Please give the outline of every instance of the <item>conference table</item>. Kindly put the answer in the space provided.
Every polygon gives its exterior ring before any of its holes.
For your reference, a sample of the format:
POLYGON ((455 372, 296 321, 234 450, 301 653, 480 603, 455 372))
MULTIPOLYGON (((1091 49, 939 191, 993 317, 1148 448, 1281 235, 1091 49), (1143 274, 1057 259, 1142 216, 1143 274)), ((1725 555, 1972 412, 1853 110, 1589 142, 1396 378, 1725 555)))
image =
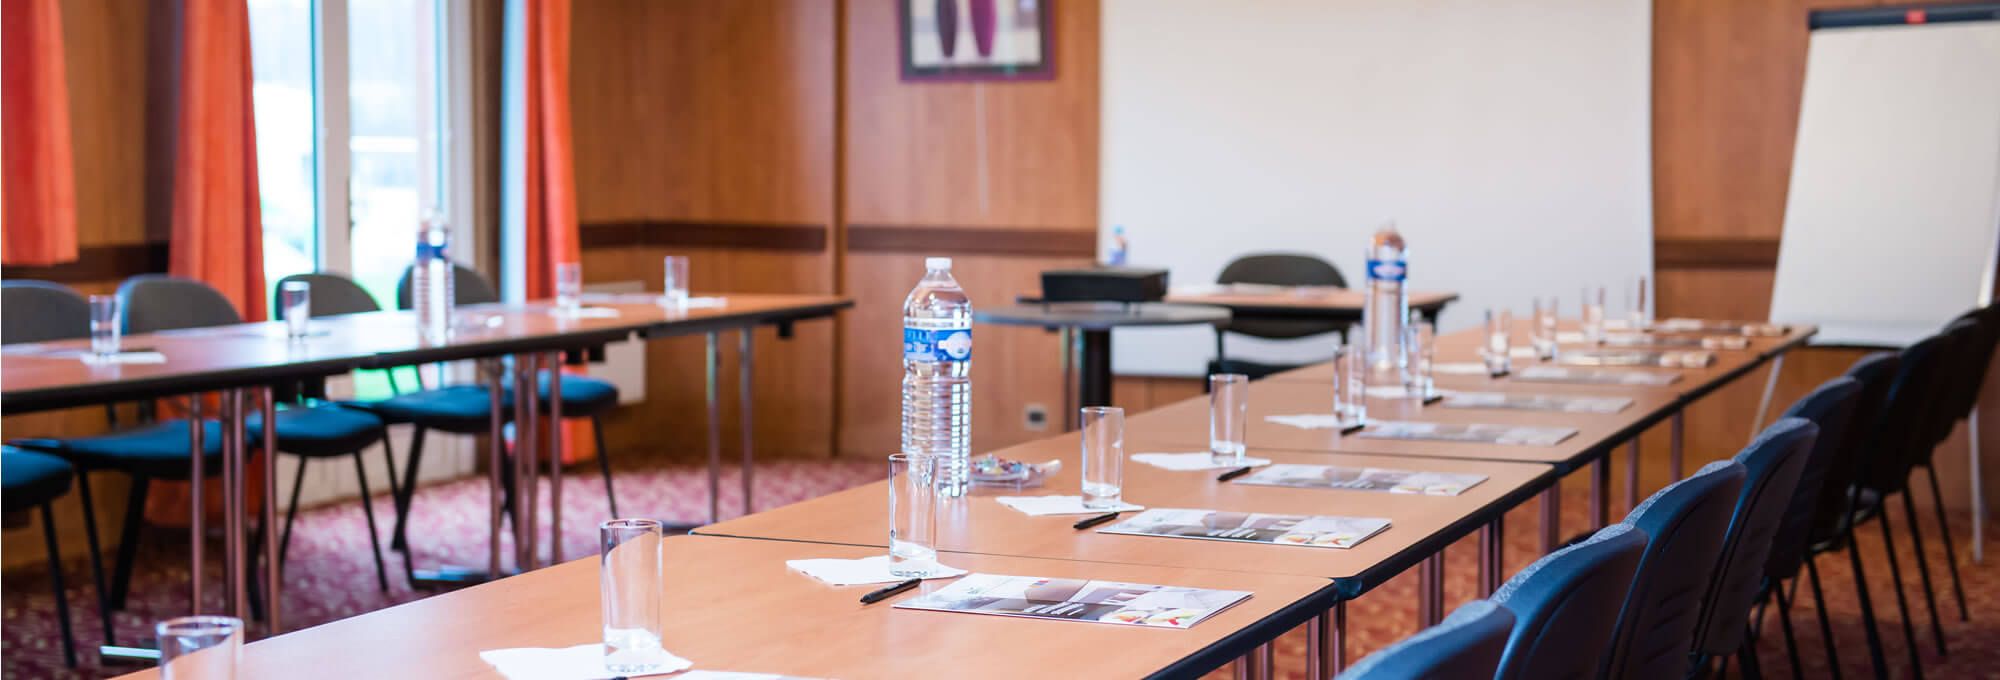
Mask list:
MULTIPOLYGON (((647 338, 707 333, 711 513, 715 512, 720 443, 715 386, 717 333, 734 328, 741 333, 746 501, 752 451, 749 430, 750 334, 759 325, 777 325, 784 336, 797 321, 828 317, 852 303, 844 298, 818 295, 730 295, 699 297, 683 308, 671 308, 644 297, 589 298, 583 311, 563 310, 545 302, 464 306, 455 309, 452 334, 441 343, 424 340, 411 311, 376 312, 313 319, 304 338, 290 339, 282 322, 247 323, 127 335, 121 345, 129 355, 158 354, 143 362, 85 362, 89 339, 0 346, 0 413, 12 414, 218 391, 222 444, 225 599, 229 613, 248 620, 244 533, 247 521, 244 470, 252 438, 243 427, 251 412, 272 412, 276 388, 360 370, 475 359, 492 396, 488 462, 491 520, 488 575, 500 574, 501 478, 503 451, 502 357, 513 357, 522 455, 514 456, 516 495, 528 501, 514 504, 518 571, 536 567, 535 491, 543 441, 534 431, 540 391, 534 382, 540 366, 554 367, 562 357, 637 336, 647 338)), ((204 502, 203 428, 190 428, 192 575, 203 574, 204 502)), ((279 570, 265 569, 269 630, 281 631, 279 570)), ((548 448, 552 512, 560 513, 560 437, 551 437, 557 444, 548 448)), ((560 419, 561 371, 550 371, 551 416, 560 419)), ((276 465, 265 465, 264 498, 277 499, 276 465)), ((204 588, 199 576, 191 578, 191 601, 198 614, 204 588)), ((266 418, 256 441, 275 441, 274 420, 266 418)), ((265 541, 267 565, 277 564, 278 541, 265 541)), ((261 521, 275 527, 275 503, 265 502, 261 521)), ((201 419, 204 399, 191 399, 190 419, 201 419)), ((557 541, 550 541, 551 561, 562 561, 557 541)))

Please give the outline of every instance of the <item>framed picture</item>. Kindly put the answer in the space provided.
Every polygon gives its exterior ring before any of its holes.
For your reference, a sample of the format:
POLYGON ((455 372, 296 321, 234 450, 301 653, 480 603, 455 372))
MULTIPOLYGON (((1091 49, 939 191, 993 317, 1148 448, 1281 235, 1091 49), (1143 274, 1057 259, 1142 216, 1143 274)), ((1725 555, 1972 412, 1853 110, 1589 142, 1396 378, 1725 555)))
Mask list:
POLYGON ((898 0, 901 25, 902 75, 904 80, 982 80, 1049 79, 1054 74, 1051 57, 1050 4, 1056 0, 898 0))

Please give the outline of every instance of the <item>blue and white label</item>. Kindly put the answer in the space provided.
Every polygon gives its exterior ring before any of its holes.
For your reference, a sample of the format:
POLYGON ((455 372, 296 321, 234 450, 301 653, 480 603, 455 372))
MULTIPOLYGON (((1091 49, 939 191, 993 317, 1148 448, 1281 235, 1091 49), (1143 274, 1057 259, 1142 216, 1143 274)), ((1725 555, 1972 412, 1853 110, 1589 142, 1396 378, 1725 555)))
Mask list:
POLYGON ((922 362, 960 362, 969 360, 972 347, 971 329, 924 329, 905 327, 904 356, 906 360, 922 362))
POLYGON ((421 262, 432 258, 441 260, 446 259, 446 247, 442 244, 429 244, 420 239, 416 247, 416 259, 421 262))
POLYGON ((1404 281, 1407 274, 1405 260, 1390 260, 1368 259, 1367 264, 1367 271, 1370 279, 1375 280, 1398 282, 1404 281))

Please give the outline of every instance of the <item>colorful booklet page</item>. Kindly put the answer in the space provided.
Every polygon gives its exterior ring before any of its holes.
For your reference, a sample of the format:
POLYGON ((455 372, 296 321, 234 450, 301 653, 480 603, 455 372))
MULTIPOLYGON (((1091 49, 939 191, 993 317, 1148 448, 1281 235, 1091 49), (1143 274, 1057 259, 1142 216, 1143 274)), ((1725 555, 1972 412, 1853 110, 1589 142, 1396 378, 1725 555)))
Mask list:
POLYGON ((1374 439, 1441 441, 1540 446, 1554 446, 1576 434, 1577 430, 1569 428, 1472 424, 1447 424, 1401 421, 1378 421, 1353 436, 1374 439))
POLYGON ((895 604, 896 609, 947 611, 1006 616, 1187 629, 1253 595, 1248 592, 1077 579, 1067 579, 981 574, 970 574, 932 593, 895 604))
POLYGON ((1609 414, 1617 413, 1632 405, 1633 399, 1621 397, 1578 396, 1545 394, 1522 394, 1491 392, 1455 392, 1447 395, 1440 405, 1447 408, 1482 409, 1494 409, 1609 414))
POLYGON ((1137 535, 1332 548, 1350 548, 1389 527, 1389 519, 1326 516, 1284 515, 1218 511, 1201 509, 1150 509, 1126 520, 1098 529, 1100 533, 1137 535))
POLYGON ((1744 350, 1750 345, 1748 337, 1740 335, 1665 335, 1641 333, 1606 334, 1601 344, 1610 347, 1630 348, 1634 347, 1721 350, 1744 350))
POLYGON ((1387 492, 1392 493, 1455 496, 1487 479, 1484 475, 1461 473, 1445 473, 1373 468, 1360 468, 1298 464, 1274 464, 1232 481, 1239 484, 1387 492))
POLYGON ((1629 370, 1580 368, 1549 366, 1531 366, 1514 371, 1512 378, 1517 381, 1583 384, 1651 386, 1666 386, 1680 379, 1680 374, 1629 370))
POLYGON ((1655 351, 1620 349, 1606 350, 1573 350, 1561 353, 1557 358, 1558 363, 1585 366, 1647 366, 1670 367, 1704 367, 1712 364, 1716 358, 1712 352, 1698 350, 1684 351, 1655 351))

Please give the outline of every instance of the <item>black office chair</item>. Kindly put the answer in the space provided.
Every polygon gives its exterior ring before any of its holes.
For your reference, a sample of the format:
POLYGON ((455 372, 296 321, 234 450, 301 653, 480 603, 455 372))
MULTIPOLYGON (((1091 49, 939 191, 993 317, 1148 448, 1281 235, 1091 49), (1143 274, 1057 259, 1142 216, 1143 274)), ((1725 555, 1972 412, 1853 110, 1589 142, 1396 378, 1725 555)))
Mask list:
POLYGON ((1643 531, 1648 540, 1617 620, 1616 631, 1597 674, 1601 678, 1682 680, 1687 672, 1687 651, 1691 646, 1704 594, 1714 571, 1695 567, 1715 563, 1722 550, 1730 518, 1746 474, 1743 465, 1724 459, 1706 465, 1694 475, 1667 486, 1635 507, 1622 522, 1643 531))
MULTIPOLYGON (((67 599, 62 563, 53 515, 53 502, 68 492, 73 476, 73 467, 57 456, 4 446, 0 448, 0 500, 0 509, 13 513, 39 508, 51 581, 65 664, 72 669, 77 666, 76 647, 67 599)), ((100 610, 100 617, 108 621, 107 612, 100 610)), ((102 582, 98 583, 100 606, 102 582)))
POLYGON ((44 281, 15 279, 0 281, 0 306, 6 310, 0 317, 0 337, 4 337, 7 344, 43 342, 84 337, 88 335, 90 310, 88 301, 80 294, 63 285, 44 281))
MULTIPOLYGON (((1830 470, 1835 467, 1839 450, 1846 445, 1846 432, 1863 389, 1862 381, 1842 375, 1828 381, 1794 403, 1781 417, 1805 419, 1819 426, 1819 434, 1808 453, 1797 484, 1788 500, 1765 563, 1763 581, 1757 599, 1761 604, 1775 597, 1788 655, 1796 677, 1801 665, 1790 619, 1793 598, 1785 582, 1795 580, 1806 563, 1814 512, 1830 470)), ((1810 574, 1817 604, 1818 620, 1830 666, 1837 675, 1839 664, 1815 566, 1810 574)))
POLYGON ((1495 673, 1514 624, 1514 616, 1507 608, 1486 600, 1474 600, 1462 606, 1439 623, 1378 651, 1338 675, 1338 680, 1420 680, 1428 678, 1487 678, 1495 673))
POLYGON ((1946 332, 1952 339, 1951 357, 1940 364, 1939 388, 1930 415, 1932 422, 1927 444, 1919 446, 1913 454, 1913 466, 1923 468, 1928 478, 1932 499, 1961 621, 1970 620, 1956 558, 1956 549, 1933 460, 1937 448, 1943 445, 1959 422, 1966 420, 1976 404, 1996 342, 2000 340, 2000 319, 1995 319, 1986 307, 1966 313, 1947 326, 1946 332))
POLYGON ((1771 546, 1819 429, 1813 422, 1797 418, 1782 418, 1760 433, 1734 460, 1742 465, 1747 474, 1705 596, 1691 654, 1693 668, 1706 668, 1711 659, 1735 654, 1743 663, 1746 677, 1761 677, 1752 638, 1747 625, 1771 546))
POLYGON ((1594 674, 1607 654, 1625 596, 1629 591, 1647 541, 1644 531, 1620 522, 1604 528, 1585 540, 1548 554, 1514 575, 1494 593, 1490 600, 1514 612, 1516 619, 1496 674, 1496 680, 1526 680, 1540 678, 1582 678, 1594 674))
MULTIPOLYGON (((1243 256, 1231 261, 1216 278, 1220 284, 1242 283, 1291 286, 1321 286, 1346 287, 1345 279, 1333 264, 1314 255, 1283 253, 1263 253, 1243 256)), ((1298 367, 1294 365, 1284 365, 1227 359, 1224 349, 1225 337, 1230 333, 1269 339, 1293 339, 1336 332, 1345 333, 1346 323, 1303 319, 1233 319, 1226 324, 1215 327, 1216 359, 1210 366, 1210 373, 1241 373, 1255 379, 1298 367)))
MULTIPOLYGON (((397 506, 398 514, 391 544, 392 549, 407 551, 407 526, 426 434, 430 429, 456 434, 485 434, 490 428, 490 397, 484 385, 451 385, 402 394, 367 406, 392 423, 410 423, 416 427, 404 473, 403 495, 397 506)), ((618 406, 617 388, 609 382, 586 376, 565 375, 562 379, 562 412, 565 417, 588 417, 592 421, 597 449, 597 459, 612 516, 618 516, 613 478, 603 432, 602 416, 618 406)), ((495 287, 474 269, 454 264, 454 305, 468 305, 498 302, 500 297, 495 287)), ((406 268, 397 286, 397 307, 408 310, 413 307, 412 268, 406 268)), ((551 413, 549 374, 545 372, 537 377, 541 413, 551 413)), ((509 387, 503 395, 503 418, 512 419, 514 392, 509 387)), ((512 483, 503 484, 510 504, 512 483)), ((503 467, 503 475, 511 475, 511 466, 503 467)))

